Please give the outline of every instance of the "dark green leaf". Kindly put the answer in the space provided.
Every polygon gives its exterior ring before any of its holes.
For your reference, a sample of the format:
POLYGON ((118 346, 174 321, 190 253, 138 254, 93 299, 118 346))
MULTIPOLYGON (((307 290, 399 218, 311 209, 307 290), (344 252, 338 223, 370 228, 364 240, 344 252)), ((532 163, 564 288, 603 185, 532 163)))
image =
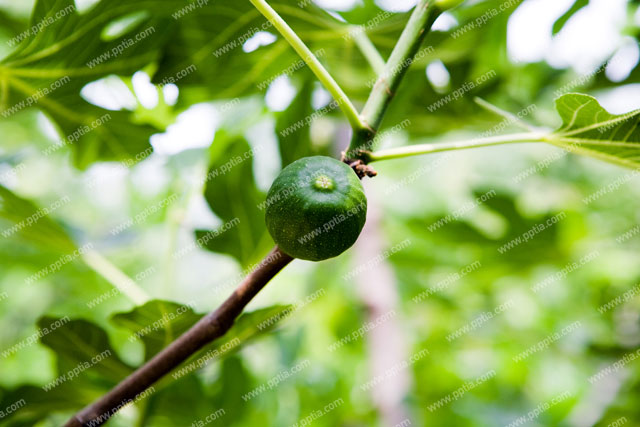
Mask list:
POLYGON ((583 8, 587 6, 590 0, 576 0, 570 8, 555 22, 553 26, 552 33, 555 35, 560 32, 569 19, 579 11, 583 8))
POLYGON ((197 377, 189 376, 176 381, 152 394, 145 409, 141 425, 145 425, 161 427, 184 426, 190 426, 198 420, 203 419, 220 408, 215 407, 216 403, 208 396, 201 382, 197 377))
POLYGON ((126 313, 119 313, 113 316, 111 320, 117 325, 129 330, 145 344, 145 360, 148 360, 196 323, 202 316, 195 313, 191 307, 167 301, 155 300, 135 308, 131 311, 126 313))
POLYGON ((174 372, 170 375, 176 380, 190 374, 205 366, 213 361, 223 358, 235 353, 252 340, 271 331, 284 319, 292 312, 292 306, 277 305, 243 314, 237 319, 234 325, 224 336, 205 347, 174 372))
POLYGON ((128 1, 122 0, 101 1, 89 11, 81 15, 76 11, 74 0, 37 0, 29 27, 41 26, 41 31, 32 33, 7 57, 0 62, 0 108, 5 119, 21 110, 35 104, 54 119, 66 141, 74 145, 77 165, 84 166, 97 159, 136 161, 149 153, 149 137, 158 130, 150 126, 133 123, 129 112, 109 112, 86 102, 80 95, 81 89, 88 83, 113 74, 130 75, 158 58, 158 50, 171 32, 166 29, 170 23, 166 15, 167 5, 174 5, 175 1, 164 0, 152 3, 141 0, 128 1), (142 11, 150 12, 144 18, 118 37, 108 40, 102 36, 106 26, 116 20, 142 11))
POLYGON ((31 386, 23 386, 11 391, 0 390, 0 406, 3 410, 11 405, 17 404, 20 408, 0 419, 3 426, 33 426, 57 411, 74 411, 88 404, 105 392, 105 388, 93 388, 84 384, 80 388, 69 383, 65 383, 49 391, 45 391, 41 387, 31 386))
POLYGON ((234 257, 245 266, 257 261, 268 249, 272 243, 266 231, 263 212, 259 208, 265 197, 256 185, 253 173, 253 159, 254 151, 243 138, 234 138, 220 132, 216 136, 211 148, 211 162, 204 194, 211 209, 224 223, 219 229, 211 231, 198 231, 197 236, 201 244, 209 250, 228 254, 234 257))
POLYGON ((41 387, 24 386, 12 391, 5 391, 0 396, 0 407, 5 408, 17 402, 23 402, 24 406, 2 419, 10 425, 32 425, 56 412, 77 410, 93 401, 133 371, 120 359, 110 343, 107 335, 101 327, 84 320, 74 320, 46 316, 38 321, 40 341, 55 353, 57 370, 55 379, 41 387))
POLYGON ((9 14, 3 10, 0 10, 0 27, 5 30, 8 30, 11 36, 15 36, 24 31, 27 27, 26 23, 19 19, 9 14))
MULTIPOLYGON (((211 98, 231 98, 263 92, 270 81, 300 60, 288 43, 279 36, 276 42, 248 53, 243 51, 243 44, 258 32, 263 31, 279 34, 249 1, 220 0, 181 15, 177 20, 177 30, 173 33, 153 81, 157 83, 173 79, 183 71, 195 65, 196 69, 175 83, 182 87, 196 85, 211 98)), ((333 34, 329 40, 320 37, 323 43, 314 43, 313 36, 317 37, 319 32, 347 27, 312 3, 300 8, 296 0, 280 0, 270 3, 310 46, 313 51, 342 40, 339 34, 333 34)))
POLYGON ((111 345, 105 331, 93 323, 83 320, 73 320, 44 317, 38 321, 42 344, 54 351, 56 355, 59 373, 65 373, 101 354, 110 355, 86 370, 86 374, 96 377, 107 384, 115 384, 131 373, 132 369, 121 360, 111 345), (53 328, 60 324, 64 325, 57 328, 53 328))
POLYGON ((288 108, 278 116, 276 124, 276 130, 283 167, 301 158, 314 155, 327 154, 317 148, 313 147, 310 135, 310 126, 306 125, 305 120, 315 111, 312 107, 313 82, 309 80, 305 80, 303 86, 288 108), (300 122, 304 124, 301 129, 299 127, 300 122))
POLYGON ((196 376, 188 376, 180 379, 151 395, 149 403, 144 412, 144 425, 151 425, 159 427, 172 427, 176 425, 193 426, 207 425, 216 426, 222 426, 239 420, 244 410, 244 402, 241 398, 242 394, 250 387, 249 373, 242 363, 240 358, 232 356, 224 359, 220 365, 220 375, 213 384, 206 386, 196 376))

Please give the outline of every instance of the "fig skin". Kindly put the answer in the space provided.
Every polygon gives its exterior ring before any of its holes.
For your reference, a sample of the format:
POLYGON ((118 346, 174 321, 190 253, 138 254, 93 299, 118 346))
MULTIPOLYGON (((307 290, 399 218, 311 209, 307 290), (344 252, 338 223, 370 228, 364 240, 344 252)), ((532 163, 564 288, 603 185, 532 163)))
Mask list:
POLYGON ((295 258, 313 261, 319 261, 335 257, 341 254, 354 244, 361 232, 366 220, 367 201, 362 184, 354 171, 346 164, 335 159, 322 156, 315 156, 300 159, 287 166, 274 181, 268 193, 265 220, 269 233, 282 251, 295 258))

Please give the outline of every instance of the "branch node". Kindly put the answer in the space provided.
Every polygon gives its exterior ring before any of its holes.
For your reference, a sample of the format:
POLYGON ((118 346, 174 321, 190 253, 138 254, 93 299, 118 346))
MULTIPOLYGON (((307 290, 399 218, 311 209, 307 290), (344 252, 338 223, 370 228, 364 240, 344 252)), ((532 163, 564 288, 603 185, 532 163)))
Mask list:
POLYGON ((356 154, 359 158, 346 158, 346 152, 342 152, 342 161, 351 167, 359 178, 362 179, 365 177, 373 178, 373 177, 377 176, 377 172, 372 167, 367 164, 368 154, 369 152, 365 150, 358 150, 356 154))

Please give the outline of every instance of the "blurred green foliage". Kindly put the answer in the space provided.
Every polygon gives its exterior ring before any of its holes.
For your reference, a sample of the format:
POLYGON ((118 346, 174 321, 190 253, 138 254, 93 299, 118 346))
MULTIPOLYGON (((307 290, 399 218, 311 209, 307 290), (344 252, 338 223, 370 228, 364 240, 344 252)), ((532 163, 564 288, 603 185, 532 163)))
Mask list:
MULTIPOLYGON (((262 84, 300 61, 282 38, 247 53, 239 45, 218 57, 212 53, 228 44, 263 27, 264 19, 246 2, 129 1, 101 0, 87 10, 65 16, 12 48, 8 42, 54 12, 74 4, 69 0, 37 0, 29 22, 27 5, 0 6, 0 103, 5 111, 67 74, 72 82, 0 121, 0 320, 0 426, 56 426, 107 390, 217 305, 271 246, 259 206, 280 167, 311 153, 338 156, 349 140, 338 109, 318 116, 311 125, 285 135, 281 132, 323 107, 312 73, 302 68, 288 75, 296 96, 281 112, 269 108, 262 84), (210 147, 170 151, 150 150, 149 135, 168 131, 202 102, 213 108, 217 128, 210 147), (113 278, 92 269, 74 251, 89 244, 148 294, 150 301, 138 306, 112 287, 113 278), (81 92, 86 84, 109 77, 120 82, 136 105, 113 110, 92 104, 81 92), (139 69, 147 73, 155 84, 174 78, 193 63, 195 70, 174 82, 179 91, 178 103, 165 102, 163 88, 153 87, 161 101, 154 108, 144 105, 131 77, 139 69), (158 31, 92 69, 84 65, 152 25, 158 31), (107 350, 113 354, 49 390, 43 388, 107 350), (63 144, 64 138, 107 113, 112 119, 70 144, 63 144), (105 39, 104 26, 133 16, 127 32, 105 39), (171 15, 188 5, 201 5, 177 20, 171 15), (203 229, 222 231, 202 246, 203 229), (56 320, 66 319, 59 328, 43 334, 56 320), (240 223, 225 228, 236 217, 240 223)), ((539 411, 528 425, 568 426, 640 424, 640 363, 629 359, 640 343, 638 236, 638 176, 632 171, 537 144, 487 148, 376 164, 379 176, 365 183, 380 235, 365 234, 358 245, 340 258, 316 264, 296 261, 269 284, 225 338, 208 346, 189 361, 199 368, 177 379, 171 375, 109 422, 113 426, 187 426, 191 425, 284 426, 313 420, 313 426, 388 426, 390 418, 377 393, 399 389, 394 409, 408 417, 400 426, 498 426, 539 411), (392 277, 378 276, 390 291, 396 329, 386 348, 374 345, 390 322, 354 339, 343 341, 375 318, 368 296, 381 291, 362 277, 382 266, 391 267, 392 277), (397 337, 403 342, 402 357, 379 370, 374 351, 395 354, 397 337), (382 259, 362 257, 370 247, 389 250, 402 242, 410 243, 382 259), (623 359, 624 366, 598 379, 593 376, 623 359)), ((580 76, 570 69, 556 69, 545 63, 512 63, 507 54, 507 23, 519 4, 455 38, 451 34, 503 2, 484 0, 453 9, 454 27, 429 34, 425 46, 434 46, 413 64, 384 121, 387 129, 409 118, 409 127, 380 142, 384 146, 476 136, 502 123, 472 101, 477 95, 512 112, 538 106, 525 120, 539 126, 560 127, 553 105, 554 93, 580 76), (431 113, 426 108, 491 69, 497 74, 489 81, 431 113), (439 58, 451 77, 445 89, 429 83, 424 68, 439 58)), ((350 11, 329 13, 314 5, 300 9, 294 0, 270 1, 314 51, 325 50, 321 60, 360 107, 375 75, 348 34, 351 24, 365 24, 381 14, 391 15, 366 32, 386 59, 406 21, 406 14, 386 12, 367 0, 350 11)), ((639 82, 640 65, 621 81, 612 82, 601 71, 571 89, 598 96, 611 88, 639 82)), ((638 39, 638 1, 629 1, 625 33, 638 39)), ((577 1, 548 31, 560 32, 587 2, 577 1)))

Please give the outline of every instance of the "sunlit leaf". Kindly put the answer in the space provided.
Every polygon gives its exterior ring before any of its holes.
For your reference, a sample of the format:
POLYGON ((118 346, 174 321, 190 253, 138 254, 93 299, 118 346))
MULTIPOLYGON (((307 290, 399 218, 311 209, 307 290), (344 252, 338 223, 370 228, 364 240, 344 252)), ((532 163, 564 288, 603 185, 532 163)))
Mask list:
POLYGON ((546 141, 574 152, 632 168, 640 167, 640 110, 621 115, 613 115, 608 112, 591 96, 579 94, 567 94, 556 100, 556 107, 563 121, 562 127, 552 134, 546 141))
MULTIPOLYGON (((76 246, 65 230, 48 216, 46 208, 39 208, 31 202, 18 196, 0 184, 0 218, 1 236, 6 238, 17 235, 27 242, 65 253, 75 250, 76 246)), ((58 203, 63 203, 64 199, 60 199, 58 203)))
POLYGON ((128 1, 120 0, 102 1, 85 14, 78 14, 73 0, 37 0, 29 26, 42 29, 30 32, 11 54, 0 62, 0 111, 3 118, 8 119, 21 110, 37 105, 55 121, 65 141, 73 147, 77 165, 84 166, 97 159, 137 161, 148 155, 149 138, 157 129, 146 125, 133 123, 129 111, 108 111, 87 102, 80 95, 81 89, 88 83, 113 74, 130 75, 158 58, 158 50, 170 33, 165 30, 167 5, 176 3, 168 0, 151 3, 140 0, 128 1), (108 40, 102 37, 103 30, 113 21, 143 10, 153 12, 118 37, 108 40))

